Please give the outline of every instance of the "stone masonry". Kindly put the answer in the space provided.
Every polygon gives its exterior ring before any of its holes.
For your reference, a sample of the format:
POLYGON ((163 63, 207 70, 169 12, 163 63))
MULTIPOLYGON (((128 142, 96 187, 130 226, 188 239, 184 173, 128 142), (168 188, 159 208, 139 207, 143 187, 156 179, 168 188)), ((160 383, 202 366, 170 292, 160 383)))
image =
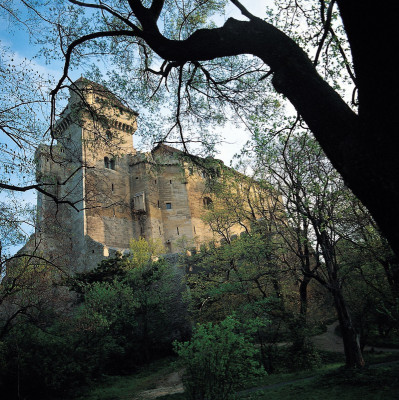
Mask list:
POLYGON ((37 181, 46 185, 45 189, 54 195, 53 199, 38 192, 38 215, 35 239, 36 245, 46 256, 69 267, 73 271, 79 272, 95 268, 100 261, 116 253, 126 251, 132 238, 160 239, 169 253, 179 252, 182 248, 198 248, 203 243, 214 239, 214 234, 202 220, 207 198, 204 172, 184 160, 180 151, 164 145, 159 145, 148 153, 137 152, 133 145, 133 135, 137 128, 137 113, 123 105, 115 96, 102 86, 80 77, 71 88, 69 101, 54 129, 56 144, 51 146, 42 145, 37 151, 37 181))

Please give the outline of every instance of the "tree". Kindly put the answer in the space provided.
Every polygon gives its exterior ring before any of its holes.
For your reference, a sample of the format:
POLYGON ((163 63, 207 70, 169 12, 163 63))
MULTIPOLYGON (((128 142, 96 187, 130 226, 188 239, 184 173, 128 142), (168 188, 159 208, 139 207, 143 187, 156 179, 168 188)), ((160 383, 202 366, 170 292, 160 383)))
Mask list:
POLYGON ((104 337, 108 343, 122 350, 119 361, 112 353, 112 348, 108 355, 108 366, 112 368, 112 364, 131 366, 146 362, 170 351, 173 340, 183 338, 189 330, 186 321, 186 311, 181 299, 183 289, 173 265, 159 255, 164 249, 158 241, 141 239, 130 241, 130 254, 105 260, 94 271, 78 274, 71 281, 74 288, 84 296, 84 301, 78 321, 82 335, 87 334, 87 339, 90 345, 94 342, 95 351, 101 353, 97 342, 104 337))
POLYGON ((335 308, 341 327, 347 365, 362 367, 364 363, 357 339, 357 332, 344 293, 344 289, 348 273, 348 269, 339 256, 339 246, 340 242, 354 235, 359 229, 352 218, 352 225, 348 223, 352 212, 351 194, 345 187, 342 180, 333 168, 316 142, 304 132, 298 132, 294 130, 290 132, 291 139, 288 143, 283 135, 273 141, 268 137, 264 138, 259 134, 256 142, 258 159, 274 184, 281 194, 289 223, 299 242, 297 253, 303 260, 300 265, 304 282, 310 278, 314 279, 330 292, 333 299, 335 308), (309 265, 309 252, 313 253, 313 269, 309 265))
MULTIPOLYGON (((383 6, 377 6, 369 0, 360 5, 354 0, 315 1, 310 3, 316 34, 312 39, 316 41, 316 55, 313 63, 302 47, 276 26, 253 15, 237 0, 230 0, 248 20, 241 22, 230 17, 223 26, 216 28, 208 23, 211 15, 226 2, 220 1, 192 1, 174 4, 162 0, 146 1, 131 0, 127 1, 87 2, 76 0, 68 1, 79 12, 88 11, 84 30, 60 29, 65 60, 64 74, 52 93, 53 103, 57 93, 64 84, 70 65, 89 42, 100 43, 98 50, 104 50, 103 38, 112 38, 111 48, 116 51, 119 45, 134 45, 142 56, 142 77, 152 73, 166 81, 175 68, 178 82, 175 126, 184 141, 180 116, 182 92, 202 77, 209 90, 208 95, 217 94, 219 100, 229 98, 229 83, 240 78, 234 73, 228 78, 219 80, 216 59, 236 57, 245 54, 253 55, 270 67, 268 74, 276 91, 289 99, 313 133, 334 166, 343 177, 345 182, 368 208, 397 255, 399 254, 399 218, 395 208, 399 198, 399 186, 397 179, 399 166, 395 152, 391 143, 395 129, 395 112, 398 106, 398 100, 394 93, 399 84, 394 63, 387 61, 381 69, 381 60, 389 58, 391 46, 389 39, 397 40, 397 25, 394 19, 399 6, 394 0, 385 1, 383 6), (355 83, 357 96, 353 110, 316 70, 321 54, 334 40, 342 57, 342 62, 355 83), (336 18, 341 18, 345 32, 346 46, 342 46, 334 28, 336 18), (149 66, 156 54, 164 61, 157 72, 149 66), (383 22, 384 29, 370 29, 376 21, 383 22), (345 47, 350 48, 350 55, 345 54, 345 47)), ((307 16, 306 2, 287 2, 285 10, 307 16)), ((131 62, 132 56, 127 50, 119 53, 119 59, 125 57, 131 62)), ((77 15, 73 13, 75 26, 77 15)))

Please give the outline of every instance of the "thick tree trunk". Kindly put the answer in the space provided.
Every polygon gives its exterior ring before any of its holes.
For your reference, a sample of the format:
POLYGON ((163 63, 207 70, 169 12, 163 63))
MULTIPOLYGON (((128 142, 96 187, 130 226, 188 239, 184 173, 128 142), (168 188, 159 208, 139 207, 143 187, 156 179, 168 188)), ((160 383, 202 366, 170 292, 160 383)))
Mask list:
POLYGON ((333 289, 332 292, 334 300, 335 307, 337 312, 341 330, 344 346, 345 355, 347 367, 354 368, 360 368, 364 367, 364 360, 361 352, 360 347, 356 333, 345 301, 343 297, 340 289, 333 289))
POLYGON ((343 296, 341 280, 339 276, 339 265, 336 261, 335 252, 335 247, 322 223, 318 220, 313 220, 313 223, 318 241, 320 245, 326 268, 328 279, 325 283, 325 287, 332 293, 334 303, 341 329, 347 368, 363 368, 364 362, 357 336, 346 302, 343 296))

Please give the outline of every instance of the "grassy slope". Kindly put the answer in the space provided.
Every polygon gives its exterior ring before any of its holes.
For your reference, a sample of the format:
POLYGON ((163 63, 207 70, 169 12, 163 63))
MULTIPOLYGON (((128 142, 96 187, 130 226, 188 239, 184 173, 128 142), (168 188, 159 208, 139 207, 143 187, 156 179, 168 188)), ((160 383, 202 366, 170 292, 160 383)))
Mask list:
MULTIPOLYGON (((397 400, 399 396, 399 362, 367 368, 361 372, 350 372, 341 370, 342 363, 331 363, 315 371, 305 371, 283 374, 274 374, 256 382, 249 382, 244 386, 248 388, 263 387, 259 390, 240 394, 239 399, 252 400, 311 400, 315 399, 331 400, 335 399, 344 400, 354 399, 369 400, 397 400)), ((82 396, 74 400, 130 400, 140 391, 154 388, 160 377, 173 371, 173 359, 165 359, 153 364, 135 375, 123 377, 108 377, 105 382, 88 391, 82 396)), ((368 357, 368 363, 376 363, 398 359, 398 354, 372 355, 368 357)), ((184 394, 176 394, 161 397, 157 400, 185 400, 184 394)))
POLYGON ((315 378, 278 387, 263 388, 263 389, 255 392, 240 396, 240 399, 251 400, 286 400, 290 399, 301 400, 317 400, 321 399, 326 400, 347 400, 351 399, 374 400, 382 399, 387 400, 397 400, 399 397, 399 364, 378 367, 376 368, 371 368, 361 372, 351 373, 341 371, 336 369, 332 372, 328 373, 324 372, 317 372, 315 378))
POLYGON ((122 376, 106 376, 102 382, 97 384, 93 382, 92 386, 85 389, 82 394, 74 398, 74 400, 130 400, 138 393, 144 390, 154 389, 161 377, 174 371, 174 365, 175 358, 166 358, 153 363, 149 366, 145 367, 134 375, 122 376))

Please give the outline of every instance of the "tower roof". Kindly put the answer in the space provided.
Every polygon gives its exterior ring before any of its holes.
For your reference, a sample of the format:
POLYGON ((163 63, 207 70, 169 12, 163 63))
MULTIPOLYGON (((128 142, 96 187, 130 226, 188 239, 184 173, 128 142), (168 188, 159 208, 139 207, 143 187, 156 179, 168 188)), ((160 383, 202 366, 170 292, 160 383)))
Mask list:
POLYGON ((104 86, 98 83, 89 80, 89 79, 82 77, 79 78, 72 84, 77 86, 80 89, 87 89, 91 91, 95 94, 97 94, 103 98, 105 98, 113 105, 123 110, 135 114, 137 117, 138 113, 125 105, 117 96, 104 86))

